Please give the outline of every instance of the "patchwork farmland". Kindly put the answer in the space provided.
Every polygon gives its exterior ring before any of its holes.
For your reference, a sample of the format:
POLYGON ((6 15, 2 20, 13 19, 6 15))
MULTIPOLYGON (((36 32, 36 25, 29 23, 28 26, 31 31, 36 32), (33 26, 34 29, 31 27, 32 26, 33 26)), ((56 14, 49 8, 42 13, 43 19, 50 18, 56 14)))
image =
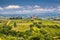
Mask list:
POLYGON ((28 19, 9 19, 7 20, 0 20, 0 40, 60 40, 60 30, 59 32, 60 28, 60 21, 51 20, 47 20, 33 19, 34 20, 28 19))

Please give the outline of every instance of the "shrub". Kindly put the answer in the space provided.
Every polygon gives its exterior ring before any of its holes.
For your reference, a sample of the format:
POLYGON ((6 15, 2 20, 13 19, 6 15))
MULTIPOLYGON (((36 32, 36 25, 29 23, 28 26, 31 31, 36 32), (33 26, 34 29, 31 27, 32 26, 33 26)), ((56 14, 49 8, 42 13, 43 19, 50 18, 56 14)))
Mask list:
POLYGON ((38 23, 36 22, 32 23, 35 25, 38 23))
POLYGON ((14 27, 16 27, 17 26, 15 21, 14 23, 14 27))
POLYGON ((48 33, 44 30, 40 30, 41 33, 45 35, 46 34, 48 33))
POLYGON ((37 28, 41 28, 42 27, 38 24, 36 24, 37 28))
POLYGON ((38 22, 38 24, 42 24, 42 22, 38 22))
POLYGON ((31 24, 30 27, 30 31, 33 31, 33 26, 35 26, 31 24))
POLYGON ((40 38, 38 37, 34 37, 29 40, 40 40, 40 38))

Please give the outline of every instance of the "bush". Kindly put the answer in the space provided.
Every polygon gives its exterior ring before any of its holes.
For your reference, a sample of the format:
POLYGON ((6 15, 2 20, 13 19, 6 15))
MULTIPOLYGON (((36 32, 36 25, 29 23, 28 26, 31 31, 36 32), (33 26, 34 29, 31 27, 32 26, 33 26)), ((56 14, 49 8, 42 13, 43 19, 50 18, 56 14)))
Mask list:
POLYGON ((24 33, 29 36, 30 36, 31 33, 30 30, 28 30, 24 33))
POLYGON ((17 35, 19 37, 24 37, 24 33, 23 32, 19 32, 18 30, 17 35))
POLYGON ((17 32, 13 30, 11 30, 10 32, 9 30, 9 35, 16 36, 17 34, 17 32))
POLYGON ((34 37, 29 40, 40 40, 40 38, 38 37, 34 37))
POLYGON ((48 33, 44 30, 40 30, 41 33, 45 35, 46 34, 48 33))
POLYGON ((36 24, 37 28, 41 28, 42 27, 38 24, 36 24))
POLYGON ((30 31, 33 31, 33 26, 35 26, 31 24, 30 27, 30 31))
POLYGON ((34 22, 34 20, 31 20, 31 22, 34 22))
POLYGON ((42 22, 38 22, 38 24, 42 24, 42 22))
POLYGON ((35 25, 38 23, 36 22, 32 23, 35 25))
POLYGON ((56 25, 54 26, 59 29, 60 29, 60 26, 56 25))
POLYGON ((55 28, 60 29, 60 26, 56 25, 50 25, 47 27, 51 28, 55 28))
POLYGON ((0 28, 0 32, 3 34, 8 35, 8 34, 12 27, 5 25, 4 25, 0 28))
POLYGON ((17 26, 15 21, 14 23, 14 27, 16 27, 17 26))

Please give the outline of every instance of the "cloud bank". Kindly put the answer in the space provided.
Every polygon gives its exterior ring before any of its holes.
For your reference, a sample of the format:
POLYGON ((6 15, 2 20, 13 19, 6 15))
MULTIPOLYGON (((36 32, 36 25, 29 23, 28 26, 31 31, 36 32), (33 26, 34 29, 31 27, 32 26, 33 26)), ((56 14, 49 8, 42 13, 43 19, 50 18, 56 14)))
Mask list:
POLYGON ((52 8, 46 8, 48 7, 44 8, 38 5, 30 6, 25 6, 13 5, 9 5, 5 7, 0 7, 0 13, 4 14, 5 12, 5 14, 8 13, 6 14, 12 13, 19 14, 32 13, 39 13, 43 12, 41 13, 48 12, 60 11, 60 6, 55 7, 57 8, 50 7, 52 8))

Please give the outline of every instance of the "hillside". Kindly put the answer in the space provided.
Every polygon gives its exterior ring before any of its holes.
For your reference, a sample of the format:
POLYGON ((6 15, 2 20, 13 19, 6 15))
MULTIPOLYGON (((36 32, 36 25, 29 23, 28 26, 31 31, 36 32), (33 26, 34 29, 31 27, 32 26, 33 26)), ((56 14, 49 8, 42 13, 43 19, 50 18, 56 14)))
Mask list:
POLYGON ((60 30, 59 32, 60 28, 60 21, 48 20, 44 20, 36 19, 30 20, 32 19, 14 19, 10 20, 3 20, 1 21, 0 19, 0 39, 3 40, 60 40, 60 30), (2 24, 2 25, 1 26, 1 24, 2 24))

